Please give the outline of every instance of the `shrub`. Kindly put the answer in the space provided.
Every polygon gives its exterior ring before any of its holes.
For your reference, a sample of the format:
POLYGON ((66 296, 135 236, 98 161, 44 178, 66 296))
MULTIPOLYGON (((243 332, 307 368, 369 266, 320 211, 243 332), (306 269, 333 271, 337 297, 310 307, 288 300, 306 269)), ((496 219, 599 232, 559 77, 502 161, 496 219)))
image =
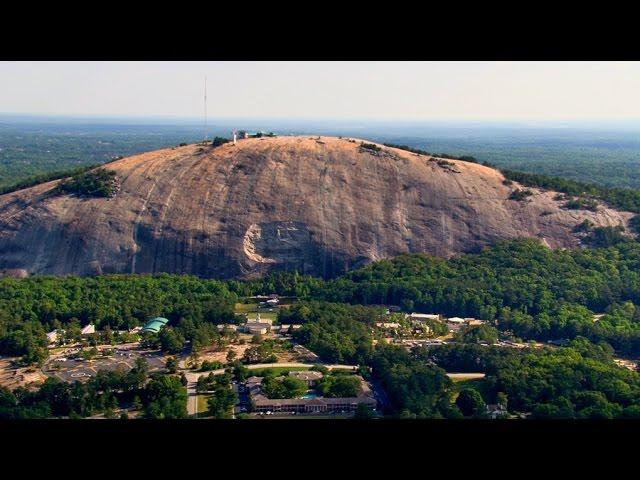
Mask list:
POLYGON ((582 232, 589 232, 591 229, 593 225, 591 221, 587 219, 584 220, 584 221, 579 224, 575 227, 574 227, 573 231, 577 233, 582 232))
POLYGON ((216 136, 213 141, 212 144, 213 148, 214 147, 220 146, 226 143, 230 142, 230 139, 225 138, 216 136))
POLYGON ((455 164, 454 163, 447 160, 442 159, 438 159, 437 162, 437 163, 440 167, 444 167, 455 166, 455 164))
POLYGON ((584 240, 585 243, 596 248, 606 248, 620 243, 630 241, 623 233, 625 228, 621 226, 616 226, 614 227, 600 227, 592 229, 588 236, 584 240))
POLYGON ((533 193, 532 191, 527 189, 517 189, 510 193, 509 199, 512 200, 520 201, 534 194, 533 193))
POLYGON ((116 182, 116 175, 114 171, 98 168, 98 169, 87 172, 77 174, 63 181, 58 185, 57 190, 66 193, 72 193, 81 196, 106 197, 110 197, 114 195, 117 189, 116 182))
POLYGON ((371 151, 378 152, 382 150, 382 148, 374 144, 368 143, 361 143, 360 146, 361 149, 369 150, 371 151))
POLYGON ((201 366, 199 370, 202 372, 217 370, 222 368, 222 363, 218 361, 210 361, 204 360, 206 361, 203 361, 201 366))
POLYGON ((563 208, 574 210, 584 210, 597 211, 598 207, 598 203, 592 199, 576 198, 568 201, 563 205, 563 208))

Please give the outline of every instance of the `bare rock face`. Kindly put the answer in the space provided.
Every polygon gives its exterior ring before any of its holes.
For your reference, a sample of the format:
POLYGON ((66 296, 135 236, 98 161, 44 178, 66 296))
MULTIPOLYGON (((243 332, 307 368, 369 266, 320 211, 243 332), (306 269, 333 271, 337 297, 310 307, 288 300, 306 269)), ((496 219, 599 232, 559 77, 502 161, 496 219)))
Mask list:
POLYGON ((272 270, 292 270, 315 275, 331 276, 372 261, 408 252, 425 252, 445 257, 470 251, 502 239, 537 236, 552 248, 570 248, 580 246, 573 228, 587 218, 596 226, 626 225, 632 214, 601 206, 597 212, 562 209, 554 193, 531 189, 535 194, 520 202, 508 198, 517 185, 504 186, 502 174, 493 169, 468 162, 438 159, 386 147, 379 151, 363 148, 358 141, 334 138, 281 137, 243 140, 216 148, 191 145, 161 150, 121 159, 106 166, 115 171, 121 188, 113 198, 81 198, 53 193, 57 180, 0 196, 0 270, 26 272, 30 274, 185 273, 208 277, 254 277, 272 270))

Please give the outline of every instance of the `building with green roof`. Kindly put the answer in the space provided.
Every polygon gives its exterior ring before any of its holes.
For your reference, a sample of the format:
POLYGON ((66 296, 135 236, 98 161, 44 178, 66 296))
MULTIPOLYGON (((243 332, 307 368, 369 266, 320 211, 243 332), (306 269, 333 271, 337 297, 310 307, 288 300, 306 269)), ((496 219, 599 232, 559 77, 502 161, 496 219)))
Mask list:
POLYGON ((169 320, 163 317, 156 317, 151 319, 146 323, 142 329, 142 332, 149 332, 158 333, 162 327, 166 325, 169 320))

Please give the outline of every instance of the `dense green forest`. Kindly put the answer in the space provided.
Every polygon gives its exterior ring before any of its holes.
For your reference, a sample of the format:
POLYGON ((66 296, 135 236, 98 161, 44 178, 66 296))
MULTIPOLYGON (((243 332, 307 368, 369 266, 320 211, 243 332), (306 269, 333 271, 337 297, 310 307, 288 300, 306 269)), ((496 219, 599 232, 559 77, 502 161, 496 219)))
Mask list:
MULTIPOLYGON (((318 308, 312 301, 281 312, 283 323, 305 323, 305 328, 295 334, 321 351, 340 341, 334 334, 354 331, 354 341, 341 344, 334 361, 358 361, 366 352, 369 333, 364 326, 377 315, 362 307, 347 308, 347 304, 376 305, 398 305, 406 311, 434 312, 452 316, 471 316, 491 321, 497 328, 524 339, 545 340, 583 336, 595 342, 606 341, 621 355, 640 355, 640 243, 628 240, 606 248, 552 251, 533 239, 504 242, 477 253, 446 260, 424 254, 404 255, 372 264, 335 279, 325 281, 292 273, 279 273, 251 282, 206 280, 188 276, 168 275, 143 276, 119 275, 88 278, 55 278, 1 279, 0 284, 0 348, 4 354, 21 355, 41 344, 45 331, 74 322, 83 325, 92 322, 100 329, 108 326, 113 330, 132 328, 152 316, 163 315, 176 327, 182 320, 198 324, 234 322, 233 305, 239 296, 274 292, 335 303, 318 308), (593 319, 593 313, 605 313, 596 323, 593 319)), ((165 344, 181 343, 166 337, 165 344)))
POLYGON ((162 316, 170 319, 172 327, 163 331, 159 337, 146 340, 162 346, 167 351, 180 350, 185 339, 208 342, 217 335, 217 330, 210 327, 217 323, 230 323, 237 321, 232 309, 238 297, 230 291, 224 283, 213 280, 202 280, 188 276, 160 275, 155 276, 117 275, 104 277, 87 278, 67 277, 62 278, 50 277, 32 278, 20 280, 4 279, 0 281, 0 355, 24 355, 25 363, 44 360, 46 343, 45 333, 55 328, 75 329, 93 322, 97 329, 125 330, 143 324, 149 317, 162 316), (176 332, 173 327, 181 327, 176 332))
MULTIPOLYGON (((293 307, 280 310, 278 321, 304 324, 293 336, 326 361, 352 363, 370 367, 370 375, 383 386, 389 397, 391 414, 404 417, 457 418, 474 410, 466 405, 474 399, 468 391, 456 405, 456 388, 444 371, 483 371, 488 374, 479 391, 485 402, 508 401, 509 410, 529 412, 538 417, 611 418, 637 416, 640 406, 638 374, 618 367, 612 362, 612 354, 640 356, 640 255, 640 243, 629 240, 607 248, 554 251, 531 239, 505 242, 476 253, 446 260, 423 254, 406 255, 380 261, 329 281, 288 273, 277 273, 255 281, 219 281, 172 275, 4 279, 0 281, 0 346, 4 355, 22 355, 25 363, 41 361, 46 354, 44 332, 54 327, 95 323, 99 329, 124 329, 139 324, 150 316, 165 315, 171 323, 157 335, 147 334, 142 343, 178 354, 189 339, 195 346, 224 341, 226 333, 217 331, 216 324, 236 321, 232 309, 239 296, 272 292, 303 297, 293 307), (436 312, 451 316, 473 316, 490 321, 486 327, 461 331, 455 344, 407 352, 403 347, 372 345, 371 325, 384 316, 382 305, 400 305, 405 311, 436 312), (495 340, 495 329, 514 338, 543 340, 564 338, 573 340, 569 347, 521 350, 477 345, 478 340, 495 340), (605 314, 595 322, 593 313, 605 314)), ((29 410, 47 402, 36 396, 3 393, 4 401, 22 406, 17 415, 30 416, 29 410)), ((96 407, 78 409, 73 412, 103 411, 99 402, 96 407)), ((107 405, 128 401, 118 393, 107 405)), ((60 415, 71 415, 66 407, 55 412, 60 415)), ((162 415, 149 408, 147 415, 162 415)))
MULTIPOLYGON (((393 259, 379 261, 335 279, 325 281, 293 274, 274 274, 263 279, 231 287, 240 294, 250 291, 272 291, 333 302, 369 305, 398 305, 405 311, 440 313, 450 316, 475 317, 491 321, 499 329, 524 339, 547 340, 583 336, 595 342, 607 341, 622 355, 640 355, 640 310, 636 307, 640 302, 640 242, 623 241, 607 248, 567 250, 550 250, 534 238, 503 242, 477 253, 446 260, 424 254, 402 255, 393 259), (593 313, 606 313, 596 323, 593 318, 593 313)), ((305 316, 292 309, 291 314, 297 314, 296 321, 304 320, 305 316)))
POLYGON ((510 411, 531 412, 534 418, 640 418, 640 374, 617 366, 613 362, 610 348, 606 344, 596 345, 579 336, 565 348, 524 349, 490 348, 469 344, 453 344, 424 349, 416 349, 413 354, 423 362, 432 361, 449 372, 464 371, 481 371, 486 373, 486 379, 478 386, 484 400, 491 403, 500 403, 501 399, 507 402, 510 411))

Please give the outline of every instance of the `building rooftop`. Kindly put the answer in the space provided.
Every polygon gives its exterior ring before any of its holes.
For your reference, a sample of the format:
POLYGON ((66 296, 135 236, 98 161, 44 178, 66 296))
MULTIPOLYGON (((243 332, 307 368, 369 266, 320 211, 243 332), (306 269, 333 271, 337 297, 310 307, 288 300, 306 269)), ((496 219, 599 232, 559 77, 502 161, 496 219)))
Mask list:
POLYGON ((162 327, 166 325, 170 321, 163 317, 156 317, 151 319, 143 326, 142 330, 143 332, 150 331, 156 333, 158 333, 162 327))
POLYGON ((464 319, 459 317, 452 317, 447 319, 447 322, 456 323, 464 323, 468 321, 464 319))
POLYGON ((95 325, 90 323, 82 328, 81 330, 81 334, 91 334, 95 333, 95 325))
POLYGON ((408 316, 411 318, 418 319, 424 319, 439 320, 441 315, 437 314, 428 314, 416 313, 412 313, 408 316))

